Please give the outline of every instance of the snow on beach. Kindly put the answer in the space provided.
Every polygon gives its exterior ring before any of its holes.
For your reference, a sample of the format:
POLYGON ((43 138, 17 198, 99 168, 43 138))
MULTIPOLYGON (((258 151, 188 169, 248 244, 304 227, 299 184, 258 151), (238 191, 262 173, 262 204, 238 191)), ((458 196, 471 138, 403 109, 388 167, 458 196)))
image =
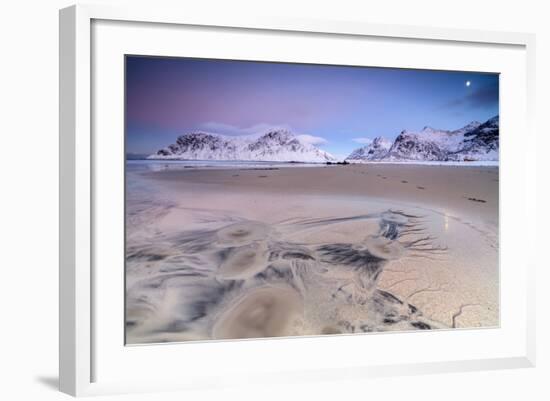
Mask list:
POLYGON ((488 160, 466 161, 428 161, 414 160, 406 161, 408 160, 396 161, 387 160, 379 161, 357 160, 347 160, 350 164, 381 165, 387 164, 400 165, 412 165, 435 166, 449 166, 472 167, 477 167, 481 166, 490 167, 499 167, 499 160, 488 160))

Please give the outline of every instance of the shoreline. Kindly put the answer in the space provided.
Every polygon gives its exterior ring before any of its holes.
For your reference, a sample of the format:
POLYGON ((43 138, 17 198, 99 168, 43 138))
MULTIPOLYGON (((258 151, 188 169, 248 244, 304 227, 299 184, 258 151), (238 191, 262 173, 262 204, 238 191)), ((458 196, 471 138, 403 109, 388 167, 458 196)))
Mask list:
POLYGON ((142 163, 140 164, 152 163, 186 164, 190 166, 196 165, 200 166, 202 164, 207 167, 215 167, 219 164, 221 167, 225 162, 229 166, 236 166, 240 164, 245 165, 275 165, 283 167, 301 166, 305 165, 314 167, 317 166, 367 165, 413 165, 438 166, 481 167, 479 166, 492 167, 499 167, 499 161, 418 161, 411 160, 405 161, 352 161, 348 160, 332 162, 296 162, 274 161, 235 160, 196 160, 174 159, 167 158, 165 159, 160 158, 158 159, 126 159, 126 163, 142 163))

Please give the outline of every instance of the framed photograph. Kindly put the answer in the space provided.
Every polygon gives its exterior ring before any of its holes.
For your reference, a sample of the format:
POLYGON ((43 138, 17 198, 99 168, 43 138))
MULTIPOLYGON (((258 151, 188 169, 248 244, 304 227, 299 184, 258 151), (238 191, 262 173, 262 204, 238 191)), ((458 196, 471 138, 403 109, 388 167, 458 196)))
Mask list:
POLYGON ((534 260, 528 235, 535 220, 533 150, 524 144, 533 142, 534 36, 525 34, 377 25, 350 22, 256 19, 236 21, 148 9, 114 9, 102 6, 74 6, 60 11, 60 390, 73 395, 175 390, 319 380, 534 366, 535 356, 534 325, 534 260))

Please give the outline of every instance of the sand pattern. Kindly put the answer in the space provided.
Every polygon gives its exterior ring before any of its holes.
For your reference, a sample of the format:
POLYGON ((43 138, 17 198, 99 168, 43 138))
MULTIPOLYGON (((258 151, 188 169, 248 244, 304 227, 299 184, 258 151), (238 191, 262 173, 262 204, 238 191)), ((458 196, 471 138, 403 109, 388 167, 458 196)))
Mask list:
MULTIPOLYGON (((211 200, 218 190, 207 192, 203 202, 198 190, 187 198, 180 192, 168 192, 165 186, 134 175, 127 192, 126 306, 126 340, 127 344, 338 334, 489 326, 498 324, 498 307, 493 277, 476 258, 488 249, 498 252, 497 238, 468 219, 445 215, 427 208, 402 207, 391 202, 374 203, 362 198, 354 203, 348 198, 327 200, 328 208, 317 198, 254 210, 244 203, 249 195, 225 193, 225 198, 217 203, 211 200), (459 249, 463 241, 454 242, 437 228, 444 222, 457 226, 461 238, 470 237, 477 248, 459 249), (316 209, 298 207, 315 203, 316 209)), ((266 203, 259 194, 250 201, 266 203)))
POLYGON ((445 325, 424 318, 418 308, 377 287, 379 278, 388 261, 401 258, 444 254, 445 249, 434 244, 421 225, 421 217, 396 210, 389 210, 385 212, 338 218, 300 220, 273 225, 242 219, 215 229, 184 231, 171 237, 160 235, 153 241, 130 245, 127 259, 130 271, 145 263, 152 273, 128 287, 127 331, 130 342, 147 342, 262 337, 441 328, 445 325), (302 233, 333 225, 367 220, 376 221, 379 229, 374 233, 365 232, 363 241, 352 243, 301 243, 288 240, 290 234, 302 233), (416 233, 417 239, 407 240, 405 236, 416 233))

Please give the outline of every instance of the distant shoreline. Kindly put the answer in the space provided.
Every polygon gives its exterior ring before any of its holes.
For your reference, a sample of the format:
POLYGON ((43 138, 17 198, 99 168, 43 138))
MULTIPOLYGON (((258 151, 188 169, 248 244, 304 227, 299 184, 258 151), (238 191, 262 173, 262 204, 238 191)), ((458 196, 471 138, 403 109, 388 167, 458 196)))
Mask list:
POLYGON ((307 166, 316 167, 323 166, 362 165, 411 165, 434 166, 448 166, 471 167, 499 167, 499 161, 415 161, 411 160, 403 161, 355 161, 335 162, 307 162, 265 161, 243 160, 194 160, 172 159, 149 159, 145 158, 141 159, 131 158, 127 157, 125 162, 151 163, 186 164, 190 166, 201 167, 209 167, 253 165, 261 165, 265 166, 272 165, 284 167, 289 167, 296 166, 303 167, 307 166))
POLYGON ((350 164, 361 165, 383 165, 387 164, 406 165, 412 165, 435 166, 455 166, 490 167, 499 167, 499 161, 369 161, 367 162, 350 162, 350 164))

